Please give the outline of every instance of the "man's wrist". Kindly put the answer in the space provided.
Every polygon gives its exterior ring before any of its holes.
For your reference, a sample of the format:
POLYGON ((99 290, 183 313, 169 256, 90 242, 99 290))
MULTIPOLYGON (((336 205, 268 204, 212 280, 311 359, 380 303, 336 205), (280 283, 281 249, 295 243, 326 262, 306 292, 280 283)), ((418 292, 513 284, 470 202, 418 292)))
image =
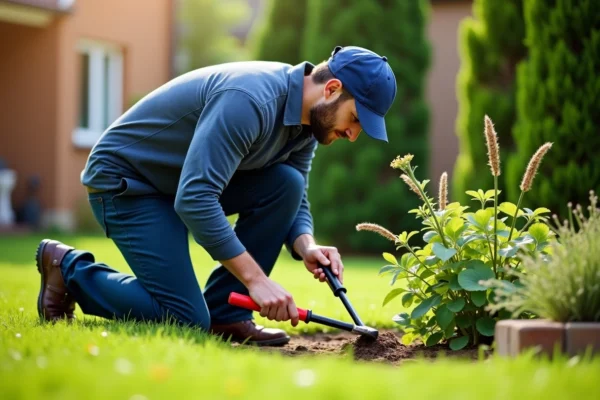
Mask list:
POLYGON ((246 288, 266 279, 267 277, 262 269, 250 255, 247 251, 229 260, 221 260, 221 262, 246 288))
POLYGON ((303 234, 298 236, 294 242, 293 247, 294 251, 303 259, 306 251, 309 247, 316 244, 313 236, 309 234, 303 234))

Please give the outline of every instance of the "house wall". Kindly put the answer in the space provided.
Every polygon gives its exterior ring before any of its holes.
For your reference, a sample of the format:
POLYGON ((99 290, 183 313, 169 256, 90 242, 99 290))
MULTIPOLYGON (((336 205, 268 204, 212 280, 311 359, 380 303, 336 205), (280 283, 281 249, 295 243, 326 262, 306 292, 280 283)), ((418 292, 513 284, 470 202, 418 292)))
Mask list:
POLYGON ((56 101, 57 83, 55 79, 56 74, 57 24, 52 24, 45 28, 27 26, 4 22, 0 22, 0 38, 9 38, 9 40, 0 40, 0 54, 2 58, 0 65, 0 158, 3 158, 10 168, 17 171, 17 184, 13 192, 13 205, 20 205, 26 196, 26 182, 29 177, 35 175, 41 179, 42 186, 40 192, 41 200, 44 205, 51 205, 56 194, 55 181, 57 172, 54 167, 57 146, 56 137, 57 106, 56 101))
POLYGON ((428 32, 432 47, 432 65, 428 79, 427 88, 427 98, 431 108, 430 133, 430 163, 429 167, 431 183, 430 193, 437 193, 440 175, 445 171, 449 174, 450 181, 459 150, 456 132, 456 119, 458 111, 458 105, 456 93, 457 75, 460 67, 459 50, 459 26, 462 19, 472 14, 472 1, 441 1, 433 3, 428 32))
POLYGON ((60 88, 57 98, 58 103, 56 184, 57 188, 49 220, 67 227, 73 224, 72 213, 80 201, 85 201, 85 192, 80 183, 80 172, 84 167, 90 149, 76 148, 72 142, 72 135, 77 124, 78 114, 80 72, 76 48, 78 41, 84 39, 106 42, 121 47, 123 51, 123 83, 123 111, 130 105, 133 97, 145 94, 169 80, 171 63, 170 59, 171 45, 171 0, 105 0, 77 2, 71 16, 63 19, 60 25, 60 39, 58 47, 59 67, 55 75, 60 88))

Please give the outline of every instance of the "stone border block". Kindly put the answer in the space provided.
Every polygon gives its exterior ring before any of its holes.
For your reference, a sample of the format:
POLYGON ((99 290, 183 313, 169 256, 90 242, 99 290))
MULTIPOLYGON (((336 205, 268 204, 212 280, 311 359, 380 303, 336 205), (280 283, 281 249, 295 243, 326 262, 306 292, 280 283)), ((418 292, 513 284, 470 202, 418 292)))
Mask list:
POLYGON ((533 320, 525 324, 513 325, 510 338, 510 355, 515 356, 524 351, 534 348, 538 350, 540 354, 544 354, 551 357, 556 350, 560 351, 564 348, 565 334, 564 324, 545 320, 533 320))
POLYGON ((535 348, 542 354, 550 356, 554 353, 555 348, 562 350, 564 346, 565 337, 564 324, 542 319, 535 319, 531 320, 502 320, 497 322, 495 329, 495 334, 496 350, 497 354, 504 356, 515 356, 528 349, 535 348))
POLYGON ((600 323, 585 323, 566 323, 566 329, 565 352, 571 356, 584 354, 589 347, 594 354, 600 354, 600 323))

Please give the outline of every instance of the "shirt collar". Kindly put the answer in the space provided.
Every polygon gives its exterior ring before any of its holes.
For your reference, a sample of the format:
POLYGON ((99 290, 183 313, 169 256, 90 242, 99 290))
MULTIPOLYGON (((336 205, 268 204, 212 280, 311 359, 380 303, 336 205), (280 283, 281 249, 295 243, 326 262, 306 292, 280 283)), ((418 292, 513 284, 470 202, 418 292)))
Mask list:
POLYGON ((302 129, 301 121, 302 111, 302 103, 303 91, 304 77, 309 74, 316 67, 311 63, 306 61, 292 67, 288 72, 289 76, 288 87, 288 92, 283 119, 284 125, 292 126, 294 125, 298 127, 298 134, 302 129))

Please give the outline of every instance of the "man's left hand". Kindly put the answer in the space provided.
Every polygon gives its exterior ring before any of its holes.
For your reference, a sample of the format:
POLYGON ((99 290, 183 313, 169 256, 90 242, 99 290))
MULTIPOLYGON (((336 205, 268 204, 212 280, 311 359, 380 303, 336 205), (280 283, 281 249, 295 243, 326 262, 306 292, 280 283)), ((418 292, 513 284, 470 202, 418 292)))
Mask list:
POLYGON ((315 279, 319 279, 321 282, 325 282, 326 277, 322 269, 319 264, 326 266, 330 266, 333 273, 337 276, 341 283, 343 283, 343 273, 344 267, 341 260, 341 257, 336 247, 313 245, 306 249, 303 261, 308 271, 312 273, 315 279))

